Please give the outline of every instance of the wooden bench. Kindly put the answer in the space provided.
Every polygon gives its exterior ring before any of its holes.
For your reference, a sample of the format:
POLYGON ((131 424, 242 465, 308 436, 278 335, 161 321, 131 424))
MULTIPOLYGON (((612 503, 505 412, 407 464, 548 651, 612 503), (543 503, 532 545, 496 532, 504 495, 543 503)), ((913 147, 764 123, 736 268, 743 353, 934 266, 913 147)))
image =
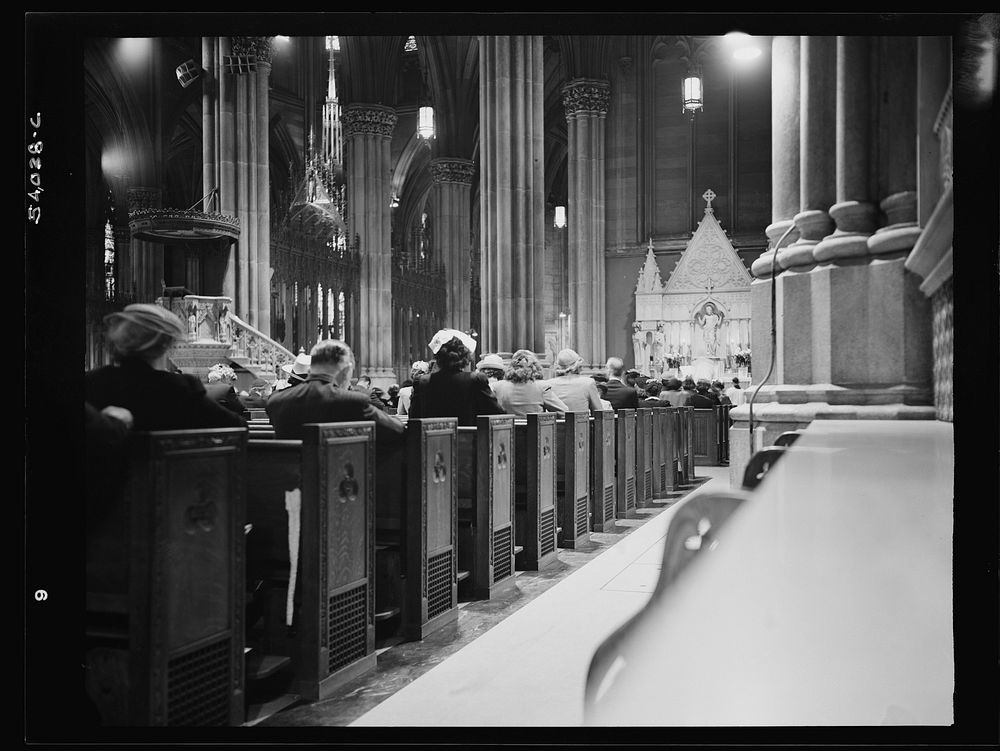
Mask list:
POLYGON ((671 408, 662 407, 652 409, 653 468, 653 499, 658 500, 666 500, 669 494, 676 490, 676 461, 674 455, 674 445, 671 419, 671 408))
POLYGON ((263 576, 271 586, 263 610, 264 632, 261 638, 261 653, 291 658, 294 691, 312 702, 328 697, 339 685, 375 667, 374 640, 374 423, 368 422, 305 424, 303 440, 249 440, 248 515, 253 543, 248 561, 248 573, 263 576), (298 551, 294 614, 291 629, 286 623, 288 577, 291 570, 289 520, 295 517, 286 507, 286 492, 299 487, 301 503, 298 519, 298 551))
POLYGON ((566 412, 562 419, 557 419, 557 543, 559 547, 572 549, 589 541, 590 529, 589 515, 590 511, 590 452, 589 443, 590 439, 589 412, 566 412))
POLYGON ((653 475, 654 471, 653 416, 653 409, 648 407, 640 407, 636 412, 636 477, 637 481, 636 504, 639 508, 651 506, 654 499, 653 475))
POLYGON ((516 570, 543 570, 558 561, 557 538, 556 499, 557 476, 555 454, 557 444, 556 427, 557 417, 555 413, 532 413, 523 418, 515 418, 515 457, 514 468, 515 490, 515 544, 523 549, 516 555, 516 570))
POLYGON ((590 470, 591 530, 595 532, 613 531, 616 509, 616 480, 615 471, 616 459, 615 418, 614 411, 593 411, 589 419, 590 429, 590 470))
POLYGON ((510 415, 479 415, 476 427, 457 427, 456 470, 458 531, 458 568, 469 572, 473 597, 487 600, 497 593, 511 588, 514 584, 515 542, 514 513, 514 464, 516 452, 514 441, 514 417, 510 415))
POLYGON ((714 407, 710 409, 692 409, 693 418, 692 423, 693 427, 692 444, 695 465, 708 466, 721 466, 720 421, 720 407, 714 407))
POLYGON ((621 519, 637 517, 636 504, 637 486, 636 473, 637 469, 636 456, 636 410, 628 409, 620 409, 615 414, 616 456, 616 518, 621 519))
POLYGON ((457 418, 414 418, 408 420, 406 428, 406 444, 405 543, 404 570, 403 633, 406 638, 419 640, 458 618, 457 571, 457 499, 455 483, 457 418))
POLYGON ((695 477, 695 469, 694 418, 694 408, 690 406, 678 407, 681 412, 681 434, 682 456, 682 477, 684 484, 691 484, 695 477))
POLYGON ((123 493, 112 501, 110 510, 89 532, 86 549, 86 644, 87 690, 105 725, 162 726, 241 725, 244 720, 244 501, 247 431, 235 428, 136 433, 129 437, 129 477, 123 493))
POLYGON ((720 465, 727 465, 729 462, 729 431, 732 421, 729 415, 734 406, 730 404, 728 405, 720 405, 715 408, 717 414, 716 419, 718 427, 718 435, 717 439, 719 447, 718 452, 720 465))

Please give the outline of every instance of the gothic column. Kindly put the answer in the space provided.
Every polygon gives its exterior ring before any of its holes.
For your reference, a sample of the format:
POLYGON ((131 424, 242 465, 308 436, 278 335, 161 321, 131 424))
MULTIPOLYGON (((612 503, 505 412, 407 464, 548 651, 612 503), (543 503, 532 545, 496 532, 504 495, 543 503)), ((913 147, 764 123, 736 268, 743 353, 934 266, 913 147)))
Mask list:
POLYGON ((445 266, 447 297, 446 309, 449 326, 466 332, 471 327, 471 290, 469 240, 470 232, 471 187, 475 171, 475 162, 466 159, 445 157, 431 160, 430 167, 434 183, 434 208, 433 227, 434 257, 443 261, 445 266))
POLYGON ((800 110, 800 210, 793 218, 800 237, 793 244, 778 251, 778 264, 787 271, 776 280, 778 299, 778 343, 781 353, 776 382, 783 384, 809 384, 814 382, 813 365, 822 355, 815 348, 812 279, 807 272, 816 265, 812 249, 835 228, 828 212, 835 201, 836 191, 836 37, 801 37, 800 110))
POLYGON ((568 283, 569 313, 574 317, 576 333, 570 342, 587 364, 600 366, 605 362, 605 125, 610 99, 610 84, 606 81, 580 78, 570 81, 563 89, 563 102, 567 119, 568 145, 568 283))
POLYGON ((857 260, 868 257, 868 239, 875 230, 878 212, 870 196, 871 174, 871 53, 869 39, 864 37, 838 37, 836 41, 837 66, 836 83, 836 201, 829 213, 836 223, 836 230, 813 247, 813 257, 821 265, 813 272, 814 322, 814 381, 820 383, 863 383, 866 379, 867 358, 857 355, 868 350, 868 268, 857 260))
POLYGON ((343 113, 345 160, 349 196, 347 202, 349 236, 359 239, 360 264, 359 341, 349 343, 354 351, 358 372, 370 375, 375 385, 383 386, 384 381, 392 377, 391 236, 390 214, 391 138, 398 117, 393 109, 382 105, 357 103, 346 106, 343 113))
POLYGON ((483 351, 510 352, 523 347, 544 354, 544 200, 543 45, 541 36, 480 36, 480 124, 482 332, 483 351))
POLYGON ((205 264, 205 294, 220 294, 232 298, 235 314, 265 334, 270 335, 269 178, 269 115, 268 84, 270 72, 270 37, 212 37, 202 40, 202 67, 206 71, 203 87, 203 189, 206 194, 218 187, 218 203, 206 199, 205 210, 236 216, 240 221, 240 239, 227 250, 224 261, 205 264))
MULTIPOLYGON (((772 42, 772 222, 765 231, 772 247, 777 244, 787 229, 792 228, 781 247, 786 247, 799 238, 793 220, 800 208, 800 36, 778 36, 772 42)), ((756 278, 751 284, 751 298, 752 316, 749 343, 752 348, 755 380, 759 381, 765 374, 771 358, 771 268, 775 250, 768 250, 752 263, 751 270, 756 278)))

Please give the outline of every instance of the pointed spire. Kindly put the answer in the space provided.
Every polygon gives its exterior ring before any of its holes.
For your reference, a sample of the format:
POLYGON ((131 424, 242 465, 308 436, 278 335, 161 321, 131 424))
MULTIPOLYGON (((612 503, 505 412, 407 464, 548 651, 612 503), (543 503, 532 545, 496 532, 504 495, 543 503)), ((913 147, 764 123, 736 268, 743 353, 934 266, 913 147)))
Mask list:
POLYGON ((650 236, 645 262, 640 272, 636 291, 640 293, 657 293, 662 291, 662 283, 658 266, 655 259, 652 240, 650 236))

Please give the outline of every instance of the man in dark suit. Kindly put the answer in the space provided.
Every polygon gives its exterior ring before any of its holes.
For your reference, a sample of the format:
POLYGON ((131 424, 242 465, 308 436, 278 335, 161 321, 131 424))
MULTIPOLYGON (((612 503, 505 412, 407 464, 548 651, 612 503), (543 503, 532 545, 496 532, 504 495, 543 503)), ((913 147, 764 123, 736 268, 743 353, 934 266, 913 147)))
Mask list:
POLYGON ((623 360, 617 357, 610 357, 606 362, 607 384, 607 391, 604 397, 612 406, 615 411, 622 409, 637 409, 639 405, 639 396, 637 390, 623 381, 625 370, 623 360))
POLYGON ((367 396, 349 389, 355 363, 351 349, 346 343, 338 340, 322 340, 312 348, 309 376, 304 384, 276 392, 267 400, 266 409, 277 439, 303 439, 302 426, 307 423, 362 421, 375 421, 377 442, 400 440, 405 427, 399 420, 372 406, 367 396))
POLYGON ((713 399, 711 392, 711 383, 705 379, 698 379, 696 386, 696 391, 689 400, 688 405, 697 409, 710 409, 718 404, 718 399, 713 399))
POLYGON ((476 344, 474 339, 465 333, 450 329, 443 329, 437 333, 429 346, 434 354, 437 370, 429 375, 419 376, 415 382, 408 414, 412 418, 445 417, 457 417, 459 426, 476 426, 476 415, 505 414, 489 385, 487 377, 480 372, 470 372, 465 369, 470 365, 476 344))

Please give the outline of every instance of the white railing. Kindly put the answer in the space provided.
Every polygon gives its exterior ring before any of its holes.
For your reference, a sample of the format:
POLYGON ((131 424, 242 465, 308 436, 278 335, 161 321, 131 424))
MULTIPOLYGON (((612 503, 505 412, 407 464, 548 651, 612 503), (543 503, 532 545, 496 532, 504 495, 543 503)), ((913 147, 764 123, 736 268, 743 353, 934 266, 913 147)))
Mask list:
POLYGON ((246 358, 250 366, 258 371, 265 370, 280 379, 284 375, 280 369, 282 365, 295 362, 295 355, 278 343, 251 325, 243 321, 231 312, 227 311, 220 321, 220 342, 231 345, 231 358, 246 358))

